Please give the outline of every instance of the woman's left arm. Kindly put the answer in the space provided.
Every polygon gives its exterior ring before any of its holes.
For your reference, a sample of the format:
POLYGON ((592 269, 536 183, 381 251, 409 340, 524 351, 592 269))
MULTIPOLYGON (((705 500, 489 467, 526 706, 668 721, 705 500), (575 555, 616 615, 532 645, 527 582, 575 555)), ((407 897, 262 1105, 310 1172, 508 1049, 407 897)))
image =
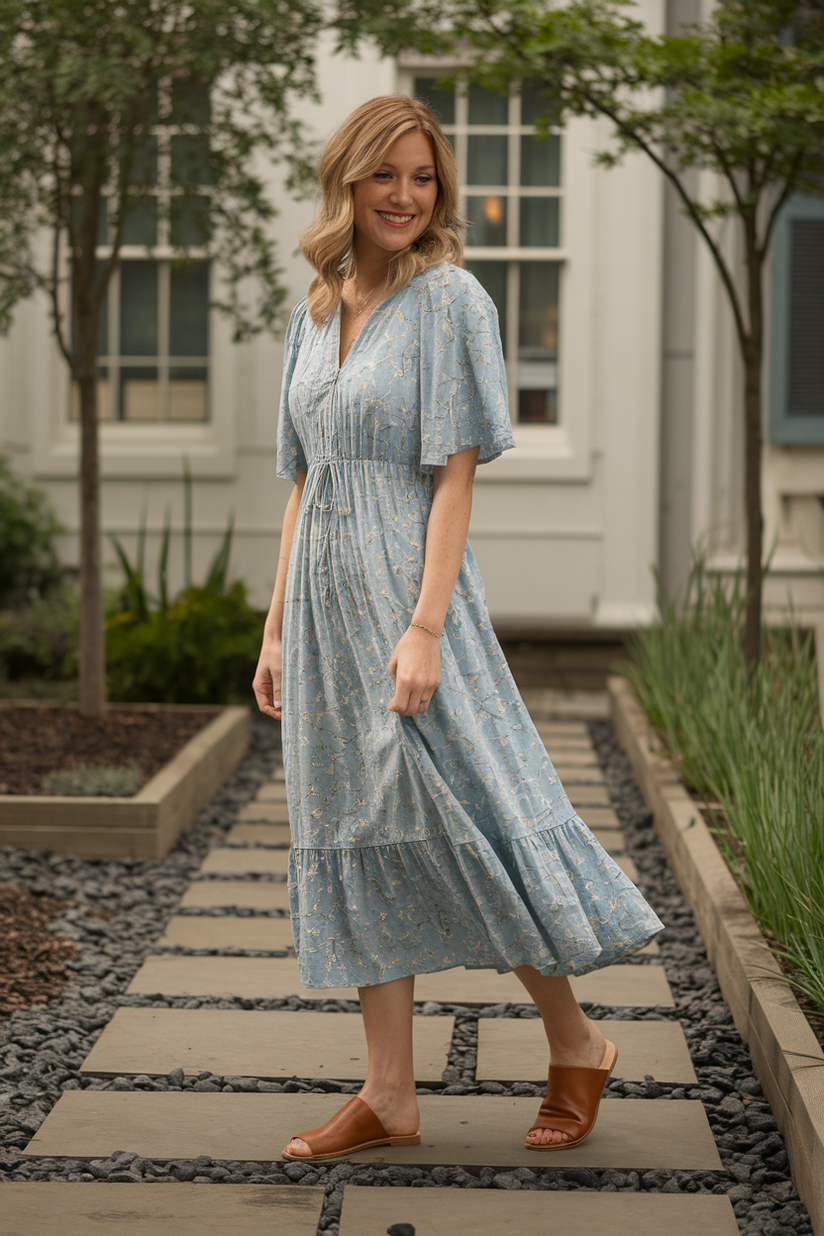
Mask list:
POLYGON ((434 467, 433 499, 427 527, 424 566, 420 596, 411 620, 422 626, 410 626, 397 643, 387 669, 395 682, 395 695, 387 708, 408 716, 424 712, 440 680, 440 636, 458 575, 466 545, 472 502, 472 486, 480 447, 473 447, 448 456, 446 465, 434 467))

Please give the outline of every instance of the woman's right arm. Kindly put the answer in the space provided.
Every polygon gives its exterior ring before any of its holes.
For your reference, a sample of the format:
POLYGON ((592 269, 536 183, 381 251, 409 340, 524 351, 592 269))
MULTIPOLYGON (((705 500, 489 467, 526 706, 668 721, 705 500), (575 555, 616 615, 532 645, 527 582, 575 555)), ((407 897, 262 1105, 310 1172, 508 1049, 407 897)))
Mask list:
POLYGON ((282 718, 281 697, 281 644, 284 601, 289 560, 297 514, 307 474, 296 469, 295 485, 286 506, 283 519, 276 579, 271 603, 265 624, 261 652, 253 684, 253 688, 260 711, 277 720, 282 718))

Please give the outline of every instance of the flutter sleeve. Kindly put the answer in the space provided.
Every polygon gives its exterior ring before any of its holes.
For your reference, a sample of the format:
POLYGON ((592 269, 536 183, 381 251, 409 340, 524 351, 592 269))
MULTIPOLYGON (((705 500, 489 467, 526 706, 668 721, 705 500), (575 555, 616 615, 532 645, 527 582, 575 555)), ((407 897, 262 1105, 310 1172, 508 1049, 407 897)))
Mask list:
POLYGON ((434 287, 421 318, 421 471, 431 472, 435 465, 445 465, 449 455, 479 445, 478 464, 490 462, 515 445, 508 407, 506 376, 495 305, 476 279, 467 272, 454 267, 450 278, 434 287))
POLYGON ((284 364, 280 405, 276 440, 277 456, 276 474, 278 478, 294 481, 296 477, 296 470, 307 472, 307 463, 303 446, 293 421, 289 395, 291 382, 308 312, 305 299, 293 309, 286 332, 284 348, 284 364))

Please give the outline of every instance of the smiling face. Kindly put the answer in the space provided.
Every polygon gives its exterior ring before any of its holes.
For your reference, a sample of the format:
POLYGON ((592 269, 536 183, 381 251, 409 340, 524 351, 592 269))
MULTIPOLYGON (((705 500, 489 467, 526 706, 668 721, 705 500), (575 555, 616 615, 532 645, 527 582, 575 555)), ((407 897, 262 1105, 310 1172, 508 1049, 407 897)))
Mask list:
POLYGON ((355 241, 355 248, 358 259, 386 259, 408 247, 425 231, 431 219, 438 195, 438 187, 434 150, 428 137, 420 131, 411 131, 400 138, 391 146, 382 165, 368 178, 353 184, 355 241))

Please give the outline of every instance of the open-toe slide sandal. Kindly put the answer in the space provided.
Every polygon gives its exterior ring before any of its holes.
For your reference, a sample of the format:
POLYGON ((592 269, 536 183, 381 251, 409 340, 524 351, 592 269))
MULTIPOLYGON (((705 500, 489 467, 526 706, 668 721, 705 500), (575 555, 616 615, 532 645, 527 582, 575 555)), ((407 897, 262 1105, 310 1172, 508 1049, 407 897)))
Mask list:
POLYGON ((614 1044, 607 1041, 602 1061, 597 1068, 550 1065, 546 1096, 542 1103, 537 1119, 529 1131, 548 1129, 566 1134, 567 1140, 555 1143, 533 1145, 525 1141, 525 1149, 539 1151, 564 1150, 581 1144, 590 1134, 595 1124, 604 1087, 617 1062, 618 1054, 614 1044))
POLYGON ((297 1134, 310 1148, 311 1154, 289 1154, 288 1150, 283 1152, 285 1158, 296 1161, 305 1161, 341 1158, 358 1151, 377 1146, 388 1145, 394 1147, 420 1144, 420 1132, 402 1136, 392 1136, 387 1133, 382 1123, 364 1100, 356 1095, 322 1127, 297 1134))

